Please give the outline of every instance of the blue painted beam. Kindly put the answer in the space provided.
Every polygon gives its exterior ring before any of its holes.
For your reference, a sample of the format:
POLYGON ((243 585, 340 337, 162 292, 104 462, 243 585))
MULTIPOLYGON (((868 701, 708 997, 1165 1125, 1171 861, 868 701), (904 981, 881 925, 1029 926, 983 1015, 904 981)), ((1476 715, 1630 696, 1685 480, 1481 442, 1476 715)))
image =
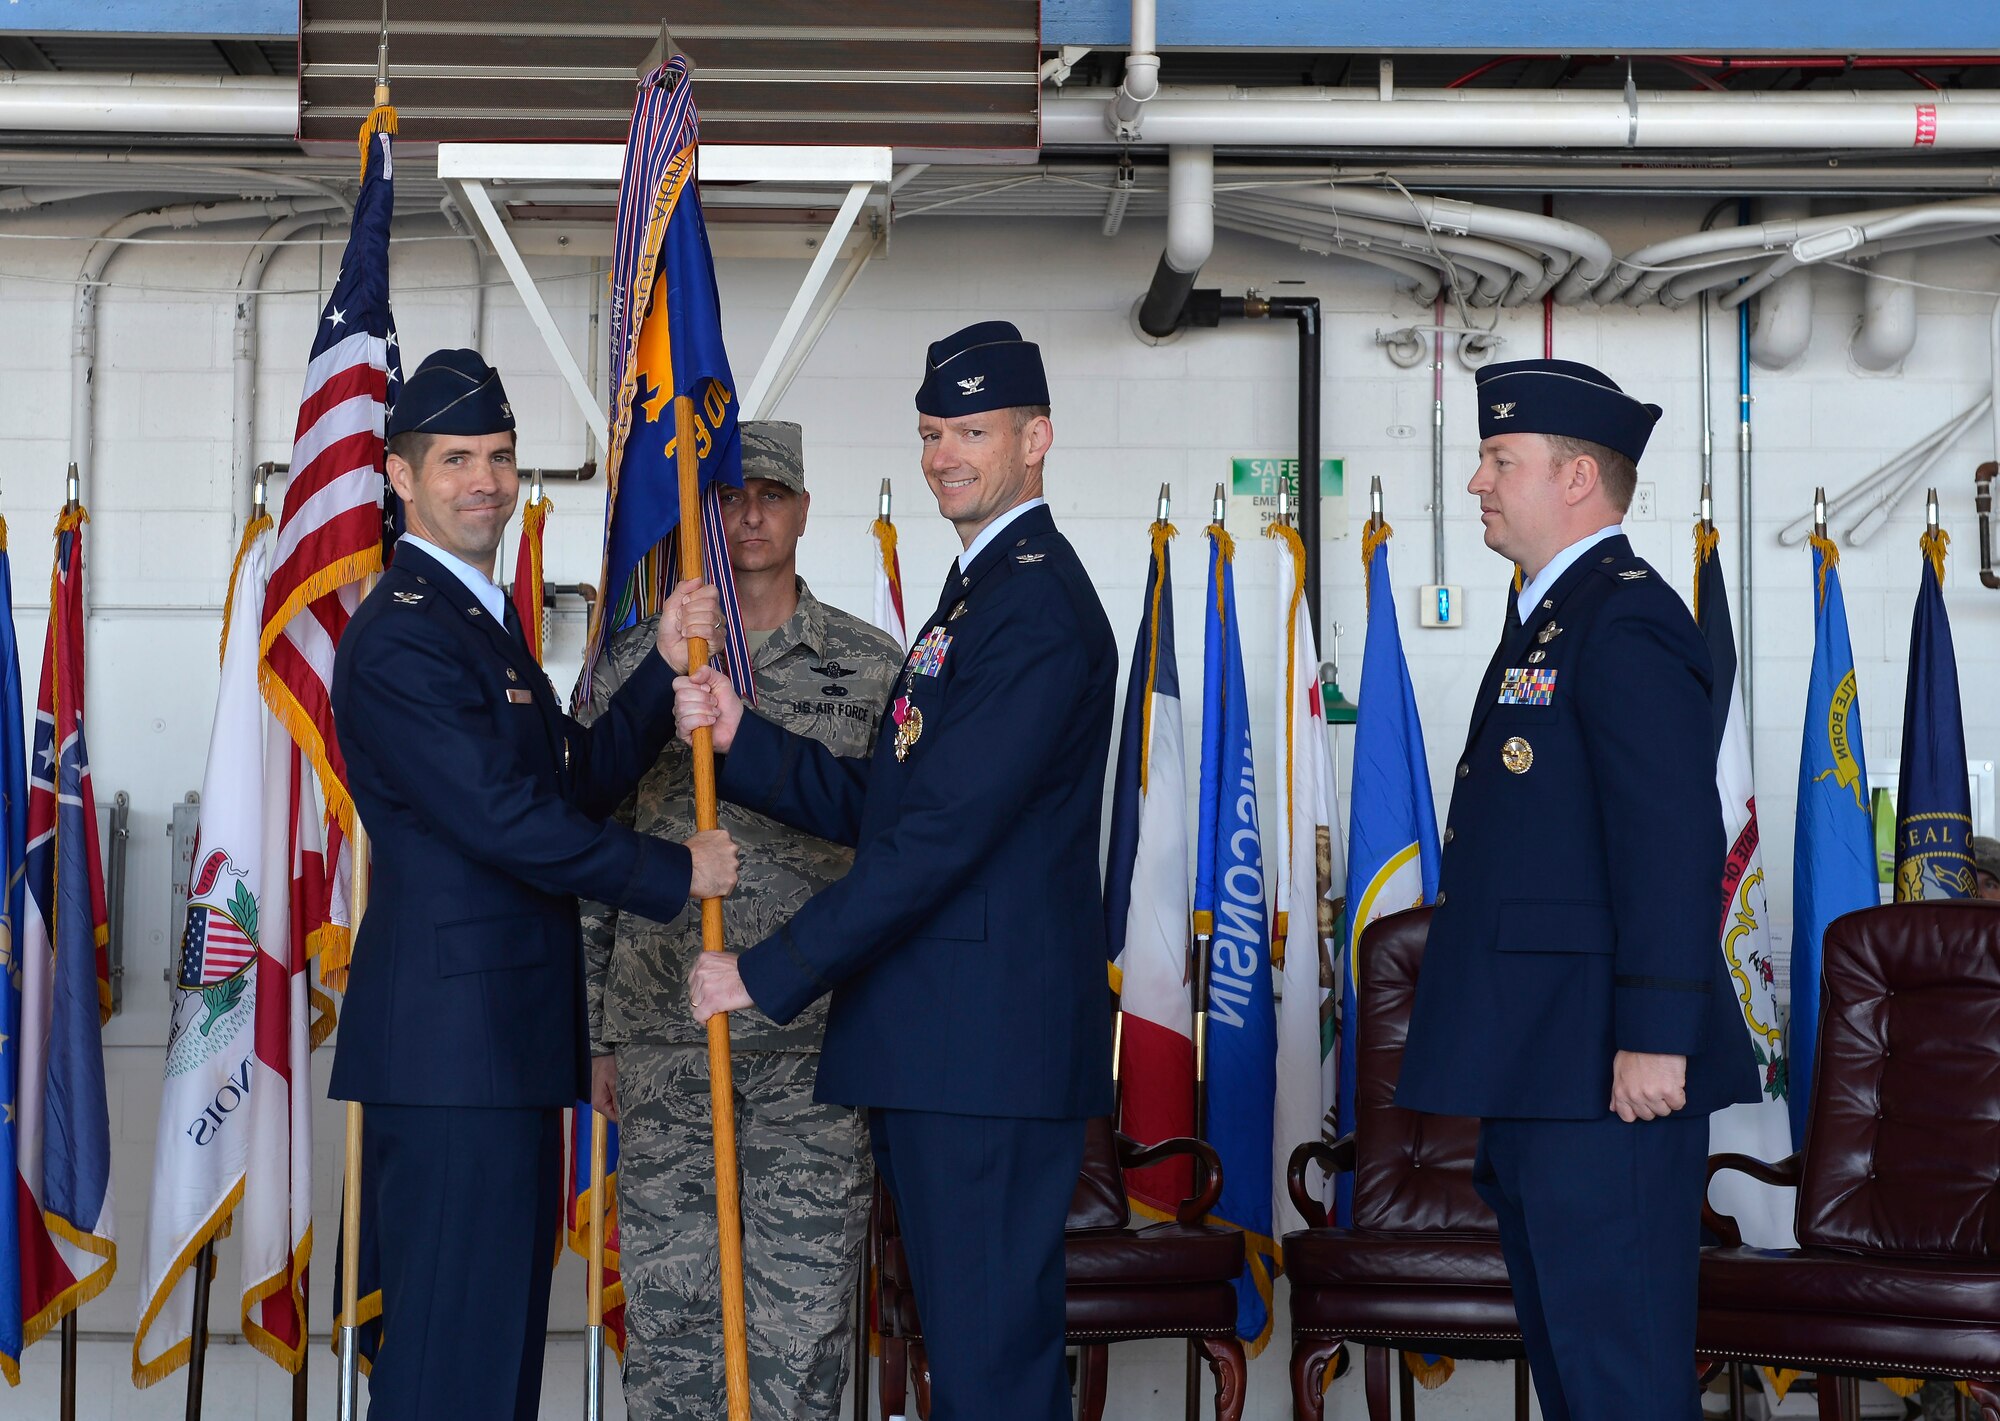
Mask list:
POLYGON ((292 38, 298 35, 299 0, 87 0, 5 0, 0 5, 0 33, 189 36, 208 38, 292 38))
MULTIPOLYGON (((1620 0, 1446 0, 1406 5, 1363 4, 1358 0, 1158 0, 1157 33, 1161 48, 1267 48, 1284 50, 1607 53, 1664 52, 1713 54, 1784 53, 1887 54, 2000 53, 2000 4, 1977 0, 1909 7, 1872 0, 1681 0, 1640 6, 1620 0)), ((1078 44, 1124 49, 1130 37, 1130 0, 1042 0, 1044 45, 1078 44)))

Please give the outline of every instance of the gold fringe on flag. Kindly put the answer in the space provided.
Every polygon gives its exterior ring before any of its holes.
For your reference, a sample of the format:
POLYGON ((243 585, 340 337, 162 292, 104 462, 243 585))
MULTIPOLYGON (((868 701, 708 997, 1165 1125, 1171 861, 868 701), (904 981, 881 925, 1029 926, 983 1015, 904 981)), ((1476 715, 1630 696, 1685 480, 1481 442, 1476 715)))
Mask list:
POLYGON ((396 134, 399 130, 399 121, 396 109, 390 105, 380 105, 372 109, 359 130, 358 143, 361 169, 360 177, 365 178, 369 148, 372 139, 379 133, 396 134))
POLYGON ((307 1316, 307 1304, 303 1289, 304 1277, 313 1249, 313 1230, 309 1223, 297 1248, 284 1269, 245 1292, 242 1299, 240 1319, 242 1335, 256 1350, 290 1374, 296 1374, 304 1363, 310 1332, 303 1325, 307 1316), (301 1338, 298 1346, 291 1346, 253 1321, 253 1313, 262 1301, 280 1292, 288 1292, 295 1315, 301 1323, 301 1338))
MULTIPOLYGON (((1285 694, 1289 695, 1297 677, 1296 652, 1297 619, 1301 612, 1304 590, 1305 549, 1301 535, 1289 524, 1274 521, 1265 528, 1264 535, 1279 540, 1291 549, 1293 576, 1285 623, 1285 694)), ((1295 782, 1295 751, 1294 718, 1288 709, 1285 719, 1286 730, 1284 791, 1286 799, 1284 811, 1286 824, 1293 823, 1292 789, 1295 782)), ((1289 912, 1281 906, 1275 914, 1271 958, 1273 968, 1283 970, 1289 935, 1289 912)))
POLYGON ((252 521, 245 529, 233 562, 226 595, 223 622, 219 646, 219 659, 225 653, 230 631, 235 596, 241 571, 248 552, 260 535, 274 526, 273 519, 266 513, 252 521))
POLYGON ((1156 680, 1159 655, 1160 613, 1164 589, 1164 577, 1156 575, 1162 566, 1168 540, 1178 535, 1173 524, 1155 520, 1150 529, 1153 566, 1156 571, 1149 615, 1149 639, 1147 669, 1142 707, 1141 757, 1139 769, 1139 782, 1142 799, 1148 787, 1151 745, 1152 698, 1156 680))
POLYGON ((901 587, 897 558, 897 530, 892 520, 879 517, 871 524, 871 531, 878 544, 878 552, 884 574, 900 601, 901 587))
POLYGON ((1837 545, 1829 538, 1815 534, 1809 537, 1809 545, 1818 555, 1816 607, 1823 609, 1826 601, 1829 573, 1838 566, 1839 552, 1837 545))
MULTIPOLYGON (((156 1293, 146 1306, 135 1333, 132 1348, 132 1380, 135 1388, 144 1389, 167 1377, 191 1360, 192 1337, 182 1339, 151 1363, 141 1364, 140 1353, 147 1334, 184 1274, 204 1246, 229 1234, 234 1211, 241 1202, 245 1182, 239 1178, 213 1212, 190 1237, 164 1275, 156 1293)), ((211 1261, 211 1279, 214 1274, 214 1265, 211 1261)))
POLYGON ((1455 1361, 1447 1356, 1438 1356, 1435 1361, 1426 1361, 1424 1355, 1410 1351, 1404 1351, 1403 1356, 1406 1365, 1418 1384, 1427 1390, 1434 1390, 1440 1387, 1455 1373, 1455 1361))

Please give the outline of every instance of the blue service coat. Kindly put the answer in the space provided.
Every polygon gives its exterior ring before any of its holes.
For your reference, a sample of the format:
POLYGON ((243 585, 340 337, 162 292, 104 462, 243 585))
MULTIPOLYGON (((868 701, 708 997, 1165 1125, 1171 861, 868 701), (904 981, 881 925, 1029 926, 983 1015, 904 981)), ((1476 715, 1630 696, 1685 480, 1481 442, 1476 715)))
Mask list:
POLYGON ((374 848, 370 903, 356 942, 331 1081, 333 1097, 382 1104, 560 1108, 588 1095, 578 896, 590 897, 664 922, 679 914, 688 896, 692 861, 684 845, 648 838, 608 819, 672 735, 672 671, 657 655, 646 660, 589 728, 569 719, 524 643, 488 614, 455 575, 407 543, 348 625, 337 652, 331 697, 350 787, 374 848))
POLYGON ((781 931, 741 955, 742 980, 760 1009, 782 1024, 823 993, 832 993, 816 1093, 823 1102, 995 1117, 1075 1119, 1109 1111, 1111 1018, 1099 864, 1100 817, 1118 663, 1112 631, 1086 573, 1045 506, 1020 515, 947 588, 898 681, 871 757, 847 759, 747 712, 718 778, 724 796, 809 832, 857 848, 851 872, 807 902, 781 931), (896 697, 906 694, 923 730, 898 758, 896 697), (950 638, 934 668, 925 658, 925 637, 950 638))
POLYGON ((1397 1098, 1403 1108, 1451 1115, 1588 1120, 1608 1113, 1613 1055, 1621 1050, 1686 1056, 1688 1110, 1701 1113, 1760 1097, 1750 1042, 1719 946, 1725 845, 1716 781, 1711 659, 1686 606, 1670 585, 1614 535, 1587 551, 1503 640, 1482 680, 1444 834, 1437 904, 1416 993, 1397 1098), (1546 694, 1529 673, 1547 673, 1546 694))

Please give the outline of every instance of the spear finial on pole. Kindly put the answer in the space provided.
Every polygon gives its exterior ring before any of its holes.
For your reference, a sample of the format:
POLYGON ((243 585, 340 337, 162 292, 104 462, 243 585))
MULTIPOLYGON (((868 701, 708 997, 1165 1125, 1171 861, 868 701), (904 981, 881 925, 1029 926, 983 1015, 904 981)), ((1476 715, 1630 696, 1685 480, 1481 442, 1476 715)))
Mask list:
POLYGON ((1935 488, 1929 488, 1926 494, 1926 525, 1928 533, 1936 533, 1940 527, 1938 495, 1935 488))
POLYGON ((1226 502, 1225 489, 1222 482, 1215 483, 1212 504, 1212 523, 1221 524, 1225 521, 1226 502))
POLYGON ((1371 477, 1370 494, 1370 522, 1379 525, 1384 521, 1384 510, 1382 486, 1380 476, 1371 477))
POLYGON ((892 517, 892 480, 888 477, 884 477, 880 484, 878 503, 878 517, 884 521, 890 521, 892 517))
POLYGON ((1160 487, 1156 509, 1156 521, 1162 524, 1170 523, 1171 493, 1171 483, 1163 481, 1160 487))
POLYGON ((687 59, 690 69, 694 62, 678 45, 671 34, 666 21, 662 19, 659 26, 658 38, 637 70, 638 77, 642 80, 677 56, 687 59))
POLYGON ((388 71, 388 51, 389 29, 388 0, 383 0, 378 49, 373 106, 379 108, 390 104, 390 85, 388 71))
POLYGON ((1822 540, 1827 537, 1827 502, 1824 487, 1815 487, 1813 511, 1815 529, 1814 536, 1822 540))

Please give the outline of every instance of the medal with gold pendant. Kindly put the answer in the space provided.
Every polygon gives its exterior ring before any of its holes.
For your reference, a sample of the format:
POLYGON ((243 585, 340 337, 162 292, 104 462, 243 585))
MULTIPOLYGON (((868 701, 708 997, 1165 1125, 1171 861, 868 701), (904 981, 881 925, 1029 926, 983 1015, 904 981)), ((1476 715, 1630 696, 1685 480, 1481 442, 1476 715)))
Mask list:
POLYGON ((923 720, 921 712, 911 701, 908 695, 898 696, 891 711, 897 728, 894 739, 894 749, 896 758, 899 763, 906 761, 909 753, 923 735, 923 720))

